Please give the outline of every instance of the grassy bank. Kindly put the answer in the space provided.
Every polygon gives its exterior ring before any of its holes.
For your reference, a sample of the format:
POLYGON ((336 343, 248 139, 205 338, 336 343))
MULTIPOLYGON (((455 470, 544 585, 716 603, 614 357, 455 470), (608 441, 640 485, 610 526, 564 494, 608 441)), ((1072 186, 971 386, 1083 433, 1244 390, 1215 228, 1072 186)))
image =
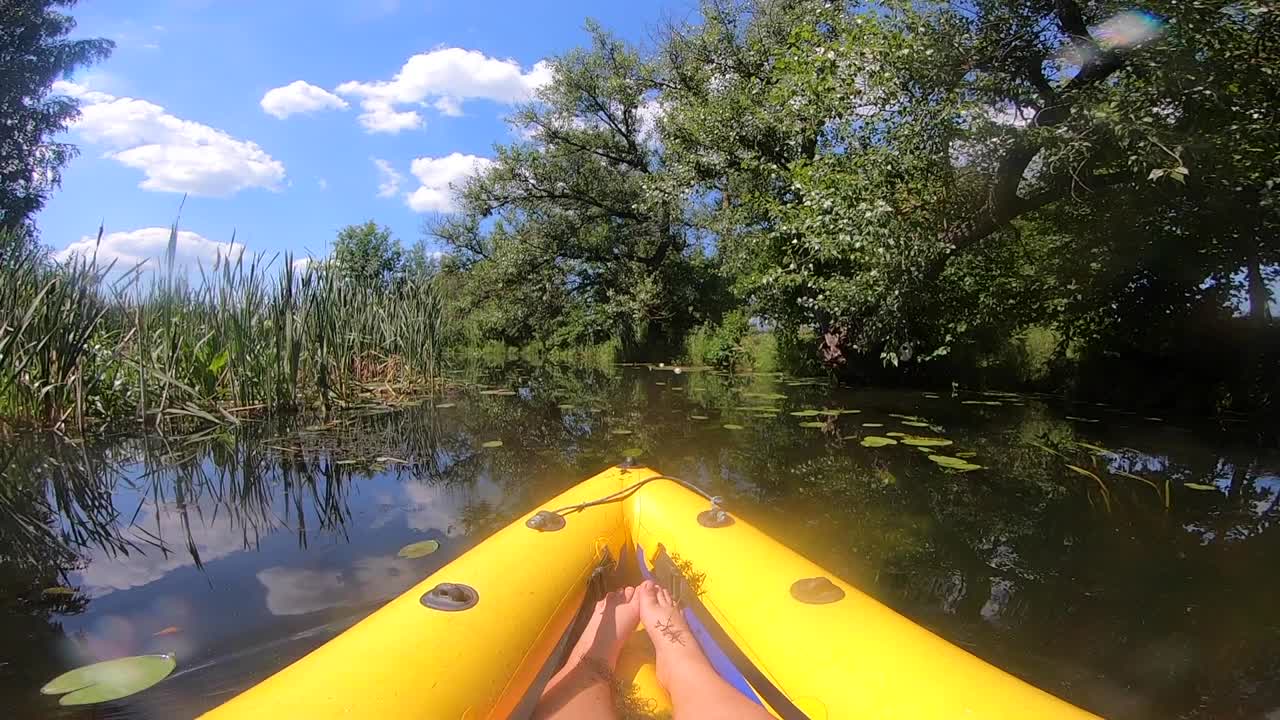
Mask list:
POLYGON ((433 387, 438 371, 445 313, 442 297, 430 277, 406 278, 385 289, 360 288, 321 263, 295 269, 291 257, 225 259, 189 277, 175 268, 176 226, 171 233, 165 265, 157 271, 103 266, 86 257, 56 263, 15 236, 0 237, 0 397, 0 423, 11 426, 80 428, 125 420, 152 425, 172 421, 234 422, 246 413, 266 413, 316 405, 326 410, 373 395, 392 400, 433 387))

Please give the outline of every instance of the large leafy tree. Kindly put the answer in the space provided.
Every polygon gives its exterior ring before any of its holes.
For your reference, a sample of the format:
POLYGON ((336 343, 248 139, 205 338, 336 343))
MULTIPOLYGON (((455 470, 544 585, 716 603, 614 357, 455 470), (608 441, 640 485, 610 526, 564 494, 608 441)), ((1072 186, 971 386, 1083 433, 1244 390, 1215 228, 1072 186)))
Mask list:
POLYGON ((519 343, 537 338, 552 344, 595 342, 614 337, 634 347, 678 338, 709 311, 705 298, 714 287, 708 259, 700 253, 699 238, 691 231, 681 194, 673 191, 654 132, 653 118, 659 111, 651 68, 634 48, 590 24, 591 45, 556 58, 551 82, 511 119, 528 139, 497 147, 494 162, 458 189, 460 212, 432 223, 428 229, 453 250, 445 269, 466 273, 464 300, 484 335, 519 343))
MULTIPOLYGON (((706 2, 701 23, 672 27, 664 46, 664 138, 669 166, 715 205, 711 221, 721 240, 721 250, 760 312, 787 324, 815 324, 847 348, 877 354, 888 361, 939 351, 977 327, 1049 316, 1066 306, 1046 260, 1076 257, 1109 242, 1111 260, 1126 257, 1125 244, 1156 244, 1151 253, 1191 261, 1195 283, 1232 282, 1245 267, 1254 307, 1266 307, 1265 267, 1276 260, 1274 185, 1280 175, 1274 120, 1278 88, 1276 13, 1263 2, 1156 1, 1140 12, 1115 2, 981 0, 964 4, 891 0, 873 4, 796 0, 706 2), (1126 226, 1133 231, 1034 234, 1036 217, 1065 208, 1089 215, 1071 228, 1126 226)), ((1085 264, 1104 275, 1128 274, 1122 288, 1161 263, 1121 268, 1085 264)), ((1069 295, 1074 275, 1057 284, 1069 295)))
POLYGON ((75 147, 52 139, 78 117, 78 105, 75 99, 51 93, 53 83, 79 67, 106 59, 114 47, 114 42, 104 39, 67 39, 75 26, 74 19, 60 10, 72 7, 76 0, 0 0, 0 229, 26 230, 31 218, 43 205, 50 191, 59 185, 61 168, 75 155, 75 147))
POLYGON ((392 284, 401 270, 403 254, 399 241, 394 238, 390 228, 378 225, 375 221, 371 220, 364 223, 345 226, 339 232, 333 246, 332 265, 344 277, 364 288, 385 289, 392 284))

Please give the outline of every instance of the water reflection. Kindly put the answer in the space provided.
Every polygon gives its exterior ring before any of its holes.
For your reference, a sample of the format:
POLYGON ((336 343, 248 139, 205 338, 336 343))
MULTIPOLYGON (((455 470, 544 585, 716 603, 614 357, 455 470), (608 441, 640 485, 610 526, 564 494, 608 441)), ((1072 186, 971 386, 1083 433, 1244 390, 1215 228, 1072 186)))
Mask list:
POLYGON ((66 667, 126 653, 175 651, 181 670, 154 690, 114 706, 110 712, 143 717, 189 716, 210 707, 319 644, 535 503, 636 449, 655 465, 732 498, 738 512, 945 637, 1066 698, 1113 717, 1253 717, 1279 706, 1280 634, 1272 607, 1280 582, 1270 571, 1279 542, 1280 460, 1211 426, 1147 420, 1105 408, 1061 408, 1051 399, 857 390, 770 376, 731 376, 640 367, 606 371, 545 366, 469 371, 440 402, 407 409, 365 408, 330 419, 261 423, 185 437, 149 437, 78 443, 54 436, 11 438, 0 451, 0 677, 0 696, 19 718, 71 714, 35 690, 66 667), (961 455, 986 468, 969 474, 946 471, 914 447, 864 448, 859 438, 896 432, 950 440, 932 453, 961 455), (443 543, 440 552, 414 561, 396 557, 399 546, 429 537, 443 543), (481 395, 487 388, 516 389, 516 395, 481 395), (75 588, 75 595, 46 593, 56 587, 75 588))

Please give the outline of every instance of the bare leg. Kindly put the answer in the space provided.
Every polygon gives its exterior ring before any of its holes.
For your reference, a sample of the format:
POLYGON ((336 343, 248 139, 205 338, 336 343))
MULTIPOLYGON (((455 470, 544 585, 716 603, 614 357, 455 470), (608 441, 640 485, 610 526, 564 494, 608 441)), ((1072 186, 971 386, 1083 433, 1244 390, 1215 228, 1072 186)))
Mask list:
POLYGON ((635 589, 628 587, 611 593, 598 602, 590 620, 562 668, 548 683, 534 712, 533 720, 594 720, 617 717, 613 693, 612 673, 623 644, 636 627, 639 619, 639 607, 634 597, 635 589))
POLYGON ((760 706, 745 697, 717 674, 699 647, 681 612, 667 591, 650 580, 637 587, 641 619, 655 647, 658 678, 672 699, 674 720, 772 720, 773 716, 760 706))

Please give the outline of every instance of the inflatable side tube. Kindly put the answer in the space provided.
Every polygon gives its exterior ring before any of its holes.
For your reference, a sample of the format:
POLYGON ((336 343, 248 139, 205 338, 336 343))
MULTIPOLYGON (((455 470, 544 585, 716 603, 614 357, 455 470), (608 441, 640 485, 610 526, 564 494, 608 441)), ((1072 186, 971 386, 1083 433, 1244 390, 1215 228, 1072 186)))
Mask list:
MULTIPOLYGON (((202 717, 215 720, 302 716, 311 720, 359 717, 388 719, 461 718, 472 720, 508 717, 538 675, 579 609, 588 581, 606 552, 619 559, 625 539, 622 503, 611 503, 570 515, 565 527, 549 533, 527 528, 528 512, 334 639, 202 717), (421 598, 441 583, 463 584, 475 590, 479 600, 469 609, 449 611, 425 606, 421 598)), ((636 476, 611 468, 545 503, 543 508, 558 508, 612 494, 636 476)))
MULTIPOLYGON (((679 568, 703 575, 696 595, 702 607, 737 650, 805 716, 814 720, 853 718, 948 720, 956 718, 1065 720, 1095 717, 1003 671, 935 635, 868 596, 738 518, 724 527, 700 526, 696 516, 708 507, 707 500, 672 481, 658 480, 645 485, 627 501, 626 520, 633 544, 646 550, 651 563, 660 544, 679 568), (795 582, 814 578, 826 578, 810 585, 826 592, 792 596, 795 582)), ((771 708, 780 717, 794 714, 771 708)))

